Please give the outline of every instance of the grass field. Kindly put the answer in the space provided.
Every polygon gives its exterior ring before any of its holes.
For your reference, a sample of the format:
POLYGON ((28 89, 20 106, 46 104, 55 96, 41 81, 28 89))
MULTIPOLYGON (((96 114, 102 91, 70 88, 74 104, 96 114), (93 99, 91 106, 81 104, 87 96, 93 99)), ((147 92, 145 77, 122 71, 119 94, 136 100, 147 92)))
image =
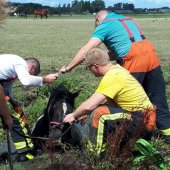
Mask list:
MULTIPOLYGON (((82 19, 78 18, 71 19, 71 17, 68 19, 62 18, 35 20, 32 18, 25 19, 21 18, 8 18, 5 23, 0 29, 0 53, 7 53, 16 54, 25 58, 28 57, 35 57, 40 60, 41 64, 41 74, 47 74, 53 72, 57 72, 60 68, 62 66, 67 64, 81 47, 87 42, 90 37, 90 35, 94 29, 94 21, 93 17, 82 19)), ((166 17, 156 18, 141 18, 135 18, 135 19, 142 29, 146 37, 151 40, 155 47, 161 61, 165 79, 166 80, 167 90, 168 103, 170 107, 170 59, 169 61, 170 53, 170 18, 166 17)), ((69 89, 73 91, 80 89, 82 90, 80 95, 76 101, 76 107, 91 94, 94 90, 99 80, 97 79, 86 70, 82 64, 70 73, 63 76, 55 83, 64 82, 69 89)), ((26 100, 30 99, 30 92, 28 91, 25 92, 21 91, 22 88, 19 83, 16 83, 14 90, 15 90, 15 98, 19 100, 23 106, 26 113, 29 114, 29 121, 31 125, 35 122, 35 120, 42 112, 47 102, 47 98, 41 96, 37 99, 27 104, 26 100)), ((39 88, 43 91, 47 86, 39 88)), ((31 90, 31 92, 35 92, 37 88, 31 90)), ((104 45, 100 46, 105 49, 104 45)))
MULTIPOLYGON (((0 44, 2 44, 0 48, 0 53, 10 53, 19 55, 24 57, 35 57, 39 59, 41 63, 42 67, 42 74, 51 72, 55 72, 63 65, 67 64, 80 48, 87 42, 90 37, 91 32, 94 30, 94 19, 49 19, 45 20, 24 19, 20 19, 7 19, 5 24, 1 30, 0 28, 0 44)), ((146 37, 152 41, 160 58, 165 76, 166 81, 169 82, 170 77, 169 74, 170 64, 169 60, 170 52, 169 46, 170 38, 170 18, 161 18, 157 19, 153 18, 143 18, 137 19, 136 20, 139 24, 144 32, 146 37)), ((86 71, 79 69, 83 67, 79 67, 77 72, 78 72, 80 77, 83 76, 91 77, 88 79, 84 79, 89 83, 96 84, 96 79, 92 78, 94 77, 86 71)))

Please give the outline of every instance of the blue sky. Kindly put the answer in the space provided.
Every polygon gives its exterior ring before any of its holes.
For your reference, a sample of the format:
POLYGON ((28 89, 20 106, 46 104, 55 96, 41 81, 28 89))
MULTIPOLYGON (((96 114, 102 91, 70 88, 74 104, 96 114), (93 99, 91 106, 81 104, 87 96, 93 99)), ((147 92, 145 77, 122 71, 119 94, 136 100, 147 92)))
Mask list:
MULTIPOLYGON (((121 2, 124 3, 132 3, 134 4, 136 8, 156 8, 163 7, 167 6, 165 7, 170 7, 170 0, 104 0, 104 1, 107 7, 108 6, 113 6, 113 4, 121 2)), ((8 0, 11 2, 17 2, 26 3, 30 2, 42 4, 42 5, 57 6, 60 4, 63 5, 64 3, 68 4, 66 3, 70 3, 74 0, 8 0)), ((92 1, 94 0, 89 0, 92 1)))

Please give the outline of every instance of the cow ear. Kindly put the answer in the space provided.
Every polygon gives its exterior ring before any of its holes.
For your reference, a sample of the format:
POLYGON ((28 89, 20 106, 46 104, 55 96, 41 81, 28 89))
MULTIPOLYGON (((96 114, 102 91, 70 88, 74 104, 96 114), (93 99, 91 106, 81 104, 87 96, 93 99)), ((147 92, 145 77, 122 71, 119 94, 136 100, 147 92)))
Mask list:
POLYGON ((81 90, 77 90, 79 91, 75 92, 72 94, 73 98, 76 98, 79 94, 81 90))

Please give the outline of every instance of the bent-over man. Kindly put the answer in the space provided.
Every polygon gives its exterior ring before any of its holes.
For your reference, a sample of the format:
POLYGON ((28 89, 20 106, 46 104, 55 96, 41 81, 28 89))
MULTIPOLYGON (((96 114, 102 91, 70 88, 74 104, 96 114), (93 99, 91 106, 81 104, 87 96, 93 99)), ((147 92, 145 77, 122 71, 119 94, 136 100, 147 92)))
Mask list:
MULTIPOLYGON (((0 84, 3 86, 4 90, 6 96, 9 96, 9 100, 13 107, 17 107, 13 99, 13 95, 12 86, 14 82, 18 79, 23 85, 28 87, 33 86, 41 86, 45 83, 51 83, 55 81, 57 79, 56 74, 51 74, 44 76, 37 76, 40 72, 40 64, 38 60, 34 58, 30 58, 24 59, 21 57, 16 55, 10 54, 1 54, 0 57, 0 84)), ((14 144, 18 154, 18 161, 25 161, 33 158, 33 156, 30 152, 33 147, 32 141, 29 139, 17 134, 17 133, 12 130, 12 133, 11 133, 14 144)), ((28 130, 25 116, 21 113, 14 112, 12 115, 13 121, 13 129, 14 129, 18 132, 23 135, 28 135, 28 130)))

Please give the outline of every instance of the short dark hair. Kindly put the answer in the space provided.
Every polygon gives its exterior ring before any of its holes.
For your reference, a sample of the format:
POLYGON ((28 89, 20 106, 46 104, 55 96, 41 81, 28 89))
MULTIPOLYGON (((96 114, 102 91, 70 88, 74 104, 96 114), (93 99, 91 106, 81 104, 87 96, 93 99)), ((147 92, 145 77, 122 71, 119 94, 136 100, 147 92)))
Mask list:
POLYGON ((34 58, 27 58, 25 59, 27 63, 30 63, 35 65, 35 75, 38 75, 40 72, 40 61, 39 63, 38 59, 34 58))

